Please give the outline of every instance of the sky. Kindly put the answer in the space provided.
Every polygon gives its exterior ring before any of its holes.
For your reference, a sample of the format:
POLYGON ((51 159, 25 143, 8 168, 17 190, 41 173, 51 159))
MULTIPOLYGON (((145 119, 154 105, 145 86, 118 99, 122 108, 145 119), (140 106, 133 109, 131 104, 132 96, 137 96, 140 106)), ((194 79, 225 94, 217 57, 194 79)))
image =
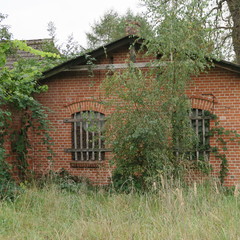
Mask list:
POLYGON ((66 42, 69 35, 73 34, 74 39, 78 41, 82 46, 86 47, 86 40, 85 33, 90 31, 90 26, 102 16, 108 9, 113 9, 121 14, 125 13, 127 9, 131 9, 135 13, 143 12, 138 0, 0 0, 1 8, 1 13, 8 15, 7 19, 2 23, 10 26, 10 31, 13 35, 14 39, 24 40, 35 39, 48 38, 49 36, 47 29, 47 26, 50 21, 54 22, 56 28, 57 38, 60 44, 66 42))

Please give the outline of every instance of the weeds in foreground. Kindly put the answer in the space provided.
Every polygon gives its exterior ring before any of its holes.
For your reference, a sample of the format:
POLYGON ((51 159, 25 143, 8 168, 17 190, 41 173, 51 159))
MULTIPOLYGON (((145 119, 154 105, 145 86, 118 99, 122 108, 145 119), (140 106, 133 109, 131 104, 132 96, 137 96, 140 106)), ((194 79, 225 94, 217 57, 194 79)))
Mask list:
POLYGON ((60 190, 56 184, 49 184, 41 188, 35 187, 26 188, 23 194, 18 197, 14 202, 4 201, 0 201, 0 239, 71 239, 138 239, 170 239, 168 240, 191 239, 240 239, 240 199, 238 195, 238 189, 233 193, 225 194, 215 185, 200 186, 195 184, 191 187, 186 188, 165 186, 147 194, 139 194, 135 193, 125 194, 116 193, 103 190, 89 190, 85 187, 79 188, 78 191, 71 192, 64 190, 60 190))

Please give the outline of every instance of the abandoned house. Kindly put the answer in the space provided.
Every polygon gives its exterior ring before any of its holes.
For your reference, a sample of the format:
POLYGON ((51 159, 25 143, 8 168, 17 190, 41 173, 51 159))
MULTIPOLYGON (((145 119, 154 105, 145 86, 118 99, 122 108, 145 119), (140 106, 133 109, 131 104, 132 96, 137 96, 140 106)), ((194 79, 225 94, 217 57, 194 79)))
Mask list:
MULTIPOLYGON (((105 148, 101 138, 94 145, 91 140, 94 134, 101 134, 101 130, 105 117, 111 115, 111 109, 106 109, 102 103, 100 85, 110 67, 117 69, 126 68, 125 62, 129 57, 129 47, 136 39, 127 36, 123 38, 92 51, 89 55, 96 60, 92 69, 94 75, 89 77, 89 67, 85 56, 80 56, 53 68, 44 73, 44 78, 40 80, 41 84, 46 84, 49 90, 36 96, 42 104, 50 109, 49 118, 52 124, 53 130, 51 134, 54 144, 52 147, 55 154, 52 160, 47 160, 48 152, 43 149, 39 151, 44 147, 38 144, 38 135, 32 134, 32 139, 33 147, 29 163, 31 169, 40 174, 48 172, 50 170, 58 171, 63 168, 72 174, 89 178, 94 184, 108 184, 110 180, 111 170, 108 161, 111 157, 111 152, 105 148), (98 123, 98 129, 95 133, 87 130, 86 123, 83 119, 83 115, 87 115, 91 113, 98 123)), ((209 141, 206 134, 211 126, 210 120, 204 115, 204 111, 210 111, 218 116, 222 126, 228 129, 235 130, 240 133, 240 66, 224 61, 216 61, 214 66, 207 73, 203 73, 198 76, 193 78, 187 93, 191 102, 194 115, 192 119, 193 126, 199 134, 203 137, 202 141, 209 141)), ((229 171, 225 181, 226 186, 234 185, 240 182, 240 146, 235 142, 231 142, 228 147, 227 155, 229 171)), ((216 177, 219 173, 221 161, 210 154, 209 159, 210 163, 213 167, 212 175, 216 177)), ((145 68, 150 59, 141 55, 136 55, 135 61, 135 65, 141 68, 145 68)), ((201 176, 190 176, 194 180, 201 176)))

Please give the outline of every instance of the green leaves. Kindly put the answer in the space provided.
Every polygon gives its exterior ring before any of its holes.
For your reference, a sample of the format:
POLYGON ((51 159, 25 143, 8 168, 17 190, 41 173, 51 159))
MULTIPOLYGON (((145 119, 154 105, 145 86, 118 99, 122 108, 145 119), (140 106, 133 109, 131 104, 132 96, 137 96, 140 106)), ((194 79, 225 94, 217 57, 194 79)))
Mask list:
POLYGON ((145 18, 141 15, 139 14, 135 15, 134 13, 129 10, 125 13, 126 14, 121 15, 117 12, 113 10, 109 10, 100 18, 98 22, 95 22, 95 24, 91 26, 91 32, 87 33, 86 33, 88 44, 90 48, 95 48, 106 44, 110 42, 121 38, 127 35, 126 30, 127 29, 129 23, 129 27, 134 29, 139 28, 136 26, 131 26, 131 22, 136 22, 140 25, 137 35, 143 37, 148 34, 151 30, 151 28, 149 24, 145 18))
MULTIPOLYGON (((198 139, 191 126, 189 115, 191 107, 186 92, 192 77, 197 75, 211 66, 210 58, 212 54, 211 43, 208 38, 209 29, 205 27, 205 19, 201 17, 202 11, 205 6, 205 1, 185 0, 178 1, 174 0, 143 0, 148 10, 147 15, 153 27, 152 34, 147 34, 141 50, 145 49, 146 57, 153 59, 149 64, 149 69, 138 69, 130 61, 128 69, 114 72, 103 84, 108 98, 107 104, 116 110, 108 122, 107 138, 113 149, 116 168, 112 178, 119 184, 127 182, 131 179, 137 188, 146 189, 162 175, 169 177, 177 178, 183 174, 187 167, 193 166, 188 153, 194 152, 194 146, 198 145, 198 139)), ((195 164, 200 171, 204 164, 195 164)), ((142 56, 143 52, 139 53, 135 54, 142 56)))
POLYGON ((28 46, 24 41, 16 40, 12 40, 12 45, 16 48, 23 51, 31 53, 37 56, 43 57, 43 58, 45 57, 60 58, 60 56, 58 54, 49 52, 45 52, 38 50, 37 50, 33 48, 28 46))
POLYGON ((6 61, 7 54, 10 49, 11 46, 9 42, 7 41, 3 41, 5 42, 0 42, 0 67, 3 67, 5 65, 6 61))
MULTIPOLYGON (((7 38, 9 35, 5 33, 7 35, 1 37, 5 40, 0 42, 0 122, 0 175, 9 173, 5 168, 1 168, 5 158, 4 141, 7 136, 10 142, 11 140, 11 151, 15 153, 16 159, 18 163, 17 166, 21 174, 23 175, 19 176, 24 178, 27 170, 27 158, 28 150, 31 146, 31 142, 28 138, 28 134, 29 128, 36 129, 42 137, 42 144, 50 145, 51 139, 49 135, 49 122, 47 118, 46 109, 34 98, 34 94, 43 92, 47 90, 47 86, 39 85, 38 80, 42 76, 42 72, 53 65, 52 58, 59 58, 59 55, 52 53, 39 51, 28 46, 25 42, 16 40, 11 40, 7 38), (7 55, 17 50, 26 51, 37 56, 36 59, 18 59, 11 68, 5 66, 7 55), (19 121, 18 130, 12 123, 12 117, 16 116, 19 121)), ((2 26, 0 26, 0 35, 2 32, 2 26)), ((50 147, 48 152, 52 154, 50 147)))

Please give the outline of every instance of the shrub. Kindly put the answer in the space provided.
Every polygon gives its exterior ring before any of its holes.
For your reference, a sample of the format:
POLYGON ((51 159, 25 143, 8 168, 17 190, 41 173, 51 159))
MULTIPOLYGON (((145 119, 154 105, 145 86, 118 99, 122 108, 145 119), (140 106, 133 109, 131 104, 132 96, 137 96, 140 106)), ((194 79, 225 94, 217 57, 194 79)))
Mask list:
POLYGON ((0 150, 0 199, 9 200, 13 200, 21 193, 21 189, 16 183, 13 179, 11 173, 11 167, 4 159, 4 151, 1 147, 0 150))
POLYGON ((75 193, 81 190, 86 189, 92 189, 93 187, 91 183, 88 179, 78 176, 71 175, 68 171, 63 168, 58 172, 55 172, 51 171, 47 174, 45 175, 37 181, 38 186, 42 187, 51 184, 49 185, 53 184, 56 185, 58 189, 65 191, 75 193))

